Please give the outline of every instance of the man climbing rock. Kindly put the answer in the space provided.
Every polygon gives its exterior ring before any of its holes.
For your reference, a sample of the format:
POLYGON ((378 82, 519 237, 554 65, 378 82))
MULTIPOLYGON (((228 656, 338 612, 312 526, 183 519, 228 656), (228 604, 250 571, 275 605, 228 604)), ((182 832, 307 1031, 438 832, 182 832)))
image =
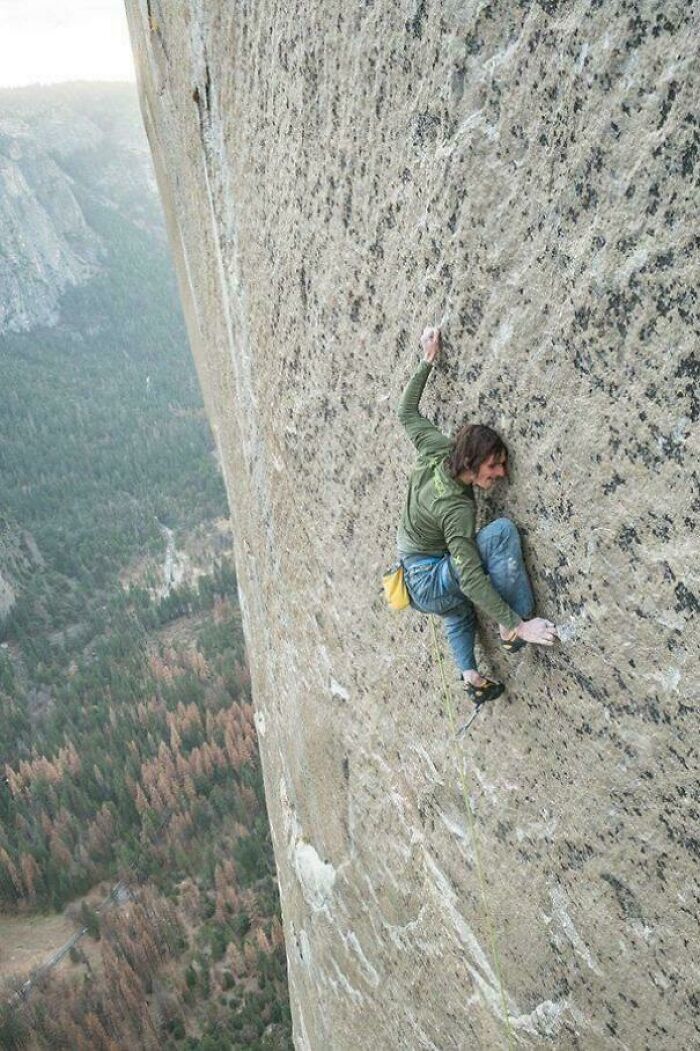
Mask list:
POLYGON ((527 643, 552 646, 557 634, 554 624, 544 618, 531 618, 535 602, 523 558, 518 530, 508 518, 497 519, 477 532, 474 487, 488 492, 499 479, 507 477, 508 453, 504 442, 494 430, 481 424, 464 424, 452 441, 419 413, 419 402, 427 380, 441 349, 440 329, 426 328, 421 338, 424 358, 402 394, 397 413, 419 455, 413 470, 397 536, 398 549, 412 606, 422 612, 440 615, 468 696, 477 704, 497 698, 504 690, 503 684, 479 675, 474 657, 475 607, 498 623, 502 647, 511 654, 527 643))

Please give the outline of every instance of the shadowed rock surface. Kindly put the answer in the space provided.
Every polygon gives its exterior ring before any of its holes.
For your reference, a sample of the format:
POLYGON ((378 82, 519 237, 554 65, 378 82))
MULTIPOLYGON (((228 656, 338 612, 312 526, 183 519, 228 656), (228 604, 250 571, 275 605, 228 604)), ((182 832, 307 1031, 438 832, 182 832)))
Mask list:
POLYGON ((271 3, 127 1, 144 114, 168 219, 193 349, 227 479, 265 779, 281 888, 297 1049, 458 1049, 471 1047, 686 1048, 697 1042, 698 832, 696 760, 698 429, 698 4, 649 3, 271 3), (541 613, 562 625, 563 645, 508 662, 486 635, 487 659, 509 688, 462 745, 451 740, 427 618, 384 611, 378 578, 390 560, 411 452, 393 410, 417 357, 417 338, 424 321, 444 321, 446 353, 424 396, 424 411, 450 430, 467 417, 496 426, 513 449, 511 485, 481 505, 485 518, 507 511, 521 529, 541 613), (485 902, 458 778, 462 754, 485 879, 485 902), (501 971, 489 935, 486 904, 493 923, 501 971))

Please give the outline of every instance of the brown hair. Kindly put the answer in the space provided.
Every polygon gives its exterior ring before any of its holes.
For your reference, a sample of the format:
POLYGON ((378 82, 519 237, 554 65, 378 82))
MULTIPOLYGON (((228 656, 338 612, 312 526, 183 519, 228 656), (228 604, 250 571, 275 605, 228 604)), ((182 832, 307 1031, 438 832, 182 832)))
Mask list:
POLYGON ((446 467, 451 477, 456 478, 465 469, 471 472, 476 473, 484 462, 492 456, 502 456, 507 471, 508 450, 503 440, 492 428, 481 424, 465 424, 460 429, 455 437, 453 450, 447 460, 446 467))

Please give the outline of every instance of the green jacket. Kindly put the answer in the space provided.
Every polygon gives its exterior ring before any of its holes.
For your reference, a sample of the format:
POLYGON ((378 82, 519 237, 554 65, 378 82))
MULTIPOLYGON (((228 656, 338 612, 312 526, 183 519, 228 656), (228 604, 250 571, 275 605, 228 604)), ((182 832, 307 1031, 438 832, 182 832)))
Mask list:
POLYGON ((405 388, 398 407, 398 415, 418 453, 418 461, 410 477, 408 492, 397 536, 397 543, 400 557, 416 554, 442 556, 449 552, 456 567, 462 592, 480 609, 491 618, 511 629, 516 628, 522 620, 497 593, 484 569, 475 540, 476 508, 472 486, 452 478, 445 469, 445 460, 453 448, 453 443, 417 410, 432 365, 423 361, 405 388))

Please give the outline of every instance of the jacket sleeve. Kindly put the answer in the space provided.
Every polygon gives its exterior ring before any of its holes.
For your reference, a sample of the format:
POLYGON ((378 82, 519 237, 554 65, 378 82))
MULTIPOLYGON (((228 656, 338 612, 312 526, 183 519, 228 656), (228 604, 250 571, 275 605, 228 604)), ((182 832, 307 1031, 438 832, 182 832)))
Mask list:
POLYGON ((472 515, 470 511, 456 508, 449 511, 443 520, 443 527, 446 543, 457 570, 460 588, 467 598, 477 607, 494 620, 508 628, 513 629, 519 625, 522 618, 509 607, 493 586, 483 567, 474 536, 472 515))
POLYGON ((418 407, 428 376, 432 370, 432 364, 422 361, 403 392, 397 410, 399 419, 420 455, 428 457, 439 455, 446 456, 451 448, 450 440, 432 423, 420 414, 418 407))

